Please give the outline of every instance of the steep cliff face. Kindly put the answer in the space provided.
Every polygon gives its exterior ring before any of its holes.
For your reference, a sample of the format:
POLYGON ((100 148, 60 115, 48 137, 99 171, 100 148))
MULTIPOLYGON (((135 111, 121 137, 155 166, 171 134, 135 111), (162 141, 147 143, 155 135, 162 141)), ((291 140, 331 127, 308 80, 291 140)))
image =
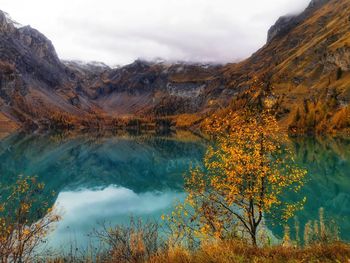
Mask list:
POLYGON ((103 73, 88 86, 88 92, 93 99, 108 113, 120 115, 129 114, 162 116, 175 114, 200 112, 203 108, 206 102, 205 93, 211 86, 217 86, 216 70, 220 67, 211 65, 193 65, 178 63, 179 64, 153 63, 139 60, 127 66, 120 68, 106 71, 103 73))
POLYGON ((59 60, 52 44, 46 37, 36 30, 28 26, 17 28, 6 18, 6 14, 0 11, 0 22, 1 42, 1 61, 6 61, 13 64, 16 72, 25 74, 24 78, 29 82, 35 78, 43 81, 49 86, 53 88, 61 86, 68 80, 65 69, 59 60))
POLYGON ((64 62, 75 75, 78 80, 77 89, 91 101, 100 107, 105 115, 114 118, 145 118, 161 118, 167 116, 172 116, 182 114, 194 114, 202 112, 206 109, 208 102, 213 96, 207 96, 211 89, 216 88, 220 85, 221 81, 219 76, 222 66, 216 65, 209 65, 176 63, 172 64, 163 62, 150 62, 138 60, 131 64, 123 67, 113 69, 101 64, 83 64, 75 62, 64 62))
POLYGON ((42 34, 36 30, 28 26, 20 27, 10 19, 6 13, 0 11, 0 111, 4 113, 11 120, 25 126, 29 126, 33 128, 47 124, 49 119, 58 114, 62 115, 77 116, 84 116, 87 111, 93 111, 95 106, 91 103, 87 101, 77 93, 76 88, 77 80, 73 72, 60 61, 51 42, 42 34), (76 104, 72 103, 74 97, 76 104))

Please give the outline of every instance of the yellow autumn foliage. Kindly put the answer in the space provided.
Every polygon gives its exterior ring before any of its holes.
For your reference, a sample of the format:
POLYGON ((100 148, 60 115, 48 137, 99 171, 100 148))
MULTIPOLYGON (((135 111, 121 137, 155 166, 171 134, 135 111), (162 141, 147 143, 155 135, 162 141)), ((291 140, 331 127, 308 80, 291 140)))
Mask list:
POLYGON ((20 262, 35 262, 35 249, 43 243, 47 235, 50 231, 54 223, 61 219, 48 205, 43 196, 44 185, 37 182, 35 177, 20 177, 14 186, 1 188, 1 197, 5 197, 0 200, 0 258, 3 263, 11 262, 15 263, 20 262))
POLYGON ((202 238, 206 240, 210 237, 222 239, 235 237, 239 236, 243 238, 250 237, 252 245, 257 245, 258 226, 263 222, 265 214, 274 213, 278 207, 283 209, 283 219, 287 219, 293 215, 295 210, 299 209, 305 199, 297 203, 289 204, 283 202, 281 196, 287 190, 299 191, 302 186, 306 172, 295 164, 292 153, 286 146, 287 139, 280 131, 275 117, 267 111, 261 112, 247 110, 239 112, 229 111, 224 115, 213 116, 205 121, 204 127, 215 143, 209 147, 204 159, 204 167, 195 167, 191 169, 190 174, 186 179, 186 190, 188 194, 185 203, 178 206, 173 215, 167 218, 176 226, 179 232, 186 233, 190 232, 197 238, 202 238), (190 215, 185 217, 185 213, 190 215))

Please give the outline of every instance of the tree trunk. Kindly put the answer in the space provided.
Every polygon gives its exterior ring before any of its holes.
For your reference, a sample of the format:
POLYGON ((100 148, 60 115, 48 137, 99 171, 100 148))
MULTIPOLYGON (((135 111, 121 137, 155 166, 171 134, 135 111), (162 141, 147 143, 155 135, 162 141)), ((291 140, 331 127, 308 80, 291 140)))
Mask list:
POLYGON ((256 233, 257 234, 256 228, 253 228, 250 234, 251 234, 251 238, 252 244, 255 248, 256 247, 258 246, 257 243, 256 233))

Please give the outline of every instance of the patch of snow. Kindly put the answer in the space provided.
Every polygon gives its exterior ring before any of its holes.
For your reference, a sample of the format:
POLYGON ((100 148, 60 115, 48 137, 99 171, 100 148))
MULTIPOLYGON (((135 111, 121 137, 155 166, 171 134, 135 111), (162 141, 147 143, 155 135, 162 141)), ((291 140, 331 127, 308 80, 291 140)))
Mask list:
POLYGON ((180 72, 184 71, 184 67, 182 66, 181 66, 176 69, 176 73, 180 73, 180 72))
POLYGON ((64 60, 62 61, 65 65, 79 68, 84 70, 88 70, 92 71, 97 70, 101 70, 110 69, 110 67, 104 63, 102 62, 95 61, 91 61, 87 62, 79 60, 64 60))

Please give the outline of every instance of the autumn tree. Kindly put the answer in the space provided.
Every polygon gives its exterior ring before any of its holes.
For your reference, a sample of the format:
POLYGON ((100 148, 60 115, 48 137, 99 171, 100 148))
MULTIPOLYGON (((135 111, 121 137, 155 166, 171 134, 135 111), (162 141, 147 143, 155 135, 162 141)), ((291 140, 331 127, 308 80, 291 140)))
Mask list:
POLYGON ((252 244, 256 246, 259 225, 263 222, 265 214, 276 212, 277 207, 282 208, 284 219, 290 218, 301 203, 290 204, 283 202, 281 195, 288 190, 298 191, 302 185, 306 172, 294 164, 291 153, 285 145, 284 137, 279 129, 276 119, 266 111, 262 112, 245 111, 239 113, 228 110, 224 113, 212 117, 205 122, 205 129, 212 137, 215 143, 208 149, 204 159, 204 167, 193 167, 186 179, 185 188, 188 194, 186 201, 178 207, 168 219, 175 225, 178 231, 190 231, 199 237, 208 235, 223 239, 236 236, 238 232, 242 232, 242 236, 249 236, 252 244))
POLYGON ((0 248, 1 262, 7 263, 8 262, 33 262, 34 258, 35 250, 44 242, 47 235, 52 228, 53 224, 59 220, 60 218, 52 209, 45 200, 43 195, 44 185, 37 182, 36 178, 32 177, 20 177, 17 181, 15 185, 10 187, 2 186, 0 198, 0 248))

